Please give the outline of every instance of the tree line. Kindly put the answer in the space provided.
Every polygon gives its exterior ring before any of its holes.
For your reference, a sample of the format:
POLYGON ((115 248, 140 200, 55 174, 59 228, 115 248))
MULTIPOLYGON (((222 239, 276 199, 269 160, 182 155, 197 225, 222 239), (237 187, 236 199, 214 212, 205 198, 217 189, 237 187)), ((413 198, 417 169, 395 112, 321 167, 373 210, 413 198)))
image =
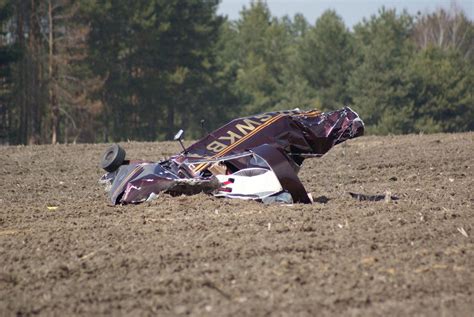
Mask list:
POLYGON ((233 21, 217 14, 219 0, 0 0, 0 143, 25 144, 171 139, 178 128, 185 128, 187 138, 197 138, 234 117, 267 111, 293 108, 331 110, 347 105, 358 111, 365 122, 369 133, 382 134, 453 132, 474 130, 474 24, 459 7, 441 8, 433 12, 413 15, 381 7, 377 14, 362 20, 350 30, 336 11, 327 10, 312 24, 301 14, 279 18, 273 16, 264 1, 253 1, 241 10, 239 19, 233 21))

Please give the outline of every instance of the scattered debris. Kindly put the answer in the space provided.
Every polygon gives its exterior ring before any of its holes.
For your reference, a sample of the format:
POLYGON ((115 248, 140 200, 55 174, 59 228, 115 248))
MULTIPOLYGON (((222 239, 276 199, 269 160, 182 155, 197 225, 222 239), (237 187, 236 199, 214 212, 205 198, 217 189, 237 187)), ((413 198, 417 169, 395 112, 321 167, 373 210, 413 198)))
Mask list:
POLYGON ((17 230, 18 229, 7 229, 5 230, 0 230, 0 236, 5 235, 10 235, 15 234, 21 231, 17 230))
POLYGON ((211 281, 205 281, 202 285, 202 286, 207 287, 216 291, 221 295, 228 300, 231 300, 232 298, 228 293, 223 291, 223 290, 218 287, 211 281))
POLYGON ((368 256, 370 257, 366 257, 362 258, 361 263, 361 264, 366 265, 371 265, 375 264, 378 260, 374 257, 372 256, 368 256))
POLYGON ((422 273, 430 271, 439 270, 443 270, 448 269, 448 266, 444 264, 435 264, 431 265, 428 265, 419 267, 414 270, 415 273, 422 273))
POLYGON ((313 201, 321 204, 326 204, 328 203, 330 199, 326 196, 323 195, 323 196, 316 197, 313 201))
POLYGON ((457 228, 457 229, 461 234, 467 238, 469 237, 467 233, 464 228, 460 227, 457 228))
POLYGON ((219 197, 235 198, 262 201, 266 203, 313 203, 297 175, 305 158, 321 157, 334 146, 348 140, 362 135, 364 131, 364 124, 357 114, 346 106, 341 110, 325 113, 316 110, 308 111, 292 110, 266 113, 250 117, 236 119, 209 134, 187 148, 182 143, 183 129, 176 134, 175 140, 179 141, 183 149, 181 153, 172 156, 168 159, 157 162, 125 160, 126 152, 119 145, 115 144, 108 148, 102 156, 101 167, 108 172, 99 180, 108 188, 110 200, 114 204, 138 203, 155 198, 161 191, 173 195, 190 195, 203 192, 219 197))
POLYGON ((395 275, 396 271, 394 268, 387 268, 385 271, 391 275, 395 275))
POLYGON ((379 201, 383 200, 386 201, 395 200, 399 200, 398 196, 393 195, 389 192, 383 195, 370 195, 357 193, 349 192, 350 196, 360 201, 379 201))

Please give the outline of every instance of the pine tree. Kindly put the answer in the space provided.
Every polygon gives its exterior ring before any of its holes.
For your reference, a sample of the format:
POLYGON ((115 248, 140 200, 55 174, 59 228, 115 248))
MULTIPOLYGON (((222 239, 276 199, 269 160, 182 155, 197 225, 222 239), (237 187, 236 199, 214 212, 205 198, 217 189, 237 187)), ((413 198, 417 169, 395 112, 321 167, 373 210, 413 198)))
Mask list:
POLYGON ((284 22, 272 17, 267 5, 261 1, 251 2, 250 8, 244 8, 241 13, 241 19, 237 21, 238 43, 238 59, 239 65, 237 73, 237 88, 242 99, 243 107, 243 113, 248 114, 261 112, 273 109, 285 98, 283 94, 285 85, 284 70, 287 65, 291 42, 287 27, 284 22))
POLYGON ((471 91, 474 84, 474 66, 462 57, 465 55, 455 49, 447 50, 437 47, 430 47, 420 51, 414 59, 410 66, 417 93, 415 99, 415 130, 427 133, 438 132, 451 132, 470 131, 474 130, 474 96, 471 91))
POLYGON ((299 73, 305 78, 324 109, 334 109, 349 104, 350 100, 347 90, 347 82, 353 67, 353 40, 351 35, 341 18, 333 11, 330 10, 323 13, 316 22, 315 26, 306 32, 298 52, 299 63, 297 68, 299 73))
POLYGON ((12 1, 2 0, 0 2, 0 144, 12 142, 16 137, 14 127, 15 108, 13 100, 14 80, 13 73, 14 63, 20 58, 19 53, 11 41, 8 40, 8 23, 14 13, 14 9, 12 1))
POLYGON ((91 10, 92 26, 90 41, 92 53, 91 60, 98 75, 107 77, 101 99, 106 106, 103 118, 106 135, 110 134, 115 139, 133 138, 151 140, 173 137, 177 125, 197 129, 196 117, 203 116, 199 112, 209 108, 208 101, 203 97, 209 94, 214 72, 214 48, 222 19, 216 16, 217 1, 205 0, 182 1, 176 0, 169 1, 161 0, 128 2, 123 0, 96 4, 91 10))
POLYGON ((397 14, 395 10, 388 10, 382 9, 377 16, 373 16, 370 20, 362 22, 355 27, 355 31, 357 59, 357 65, 349 80, 349 87, 354 106, 366 123, 369 132, 384 133, 408 133, 413 131, 413 112, 415 93, 413 84, 410 80, 408 64, 414 53, 414 46, 410 38, 413 23, 411 18, 407 13, 397 14))

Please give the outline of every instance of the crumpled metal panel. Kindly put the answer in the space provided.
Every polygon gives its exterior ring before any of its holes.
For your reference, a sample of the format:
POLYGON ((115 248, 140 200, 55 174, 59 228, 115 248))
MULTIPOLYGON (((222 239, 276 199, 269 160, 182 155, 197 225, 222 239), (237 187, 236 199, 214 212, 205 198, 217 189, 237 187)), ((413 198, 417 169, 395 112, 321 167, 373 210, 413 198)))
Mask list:
POLYGON ((217 161, 223 164, 227 173, 232 173, 245 168, 257 167, 271 169, 276 175, 284 190, 291 194, 294 202, 312 203, 303 185, 296 176, 305 158, 322 156, 335 145, 364 134, 364 123, 352 109, 346 107, 340 110, 324 113, 316 110, 308 111, 293 110, 266 113, 259 115, 236 119, 221 127, 168 160, 155 163, 141 163, 137 161, 121 166, 112 176, 112 187, 109 194, 112 203, 137 203, 145 200, 152 194, 167 192, 174 195, 181 194, 194 194, 198 192, 211 193, 219 187, 209 168, 217 161))

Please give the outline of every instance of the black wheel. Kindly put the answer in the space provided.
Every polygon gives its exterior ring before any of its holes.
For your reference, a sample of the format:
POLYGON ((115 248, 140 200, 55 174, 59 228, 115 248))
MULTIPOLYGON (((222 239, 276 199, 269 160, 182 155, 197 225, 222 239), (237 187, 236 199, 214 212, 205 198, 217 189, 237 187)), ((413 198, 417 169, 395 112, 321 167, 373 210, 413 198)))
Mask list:
POLYGON ((102 156, 100 164, 102 168, 108 172, 112 172, 116 170, 121 166, 125 159, 126 153, 124 149, 117 144, 113 144, 108 148, 107 149, 102 156))

